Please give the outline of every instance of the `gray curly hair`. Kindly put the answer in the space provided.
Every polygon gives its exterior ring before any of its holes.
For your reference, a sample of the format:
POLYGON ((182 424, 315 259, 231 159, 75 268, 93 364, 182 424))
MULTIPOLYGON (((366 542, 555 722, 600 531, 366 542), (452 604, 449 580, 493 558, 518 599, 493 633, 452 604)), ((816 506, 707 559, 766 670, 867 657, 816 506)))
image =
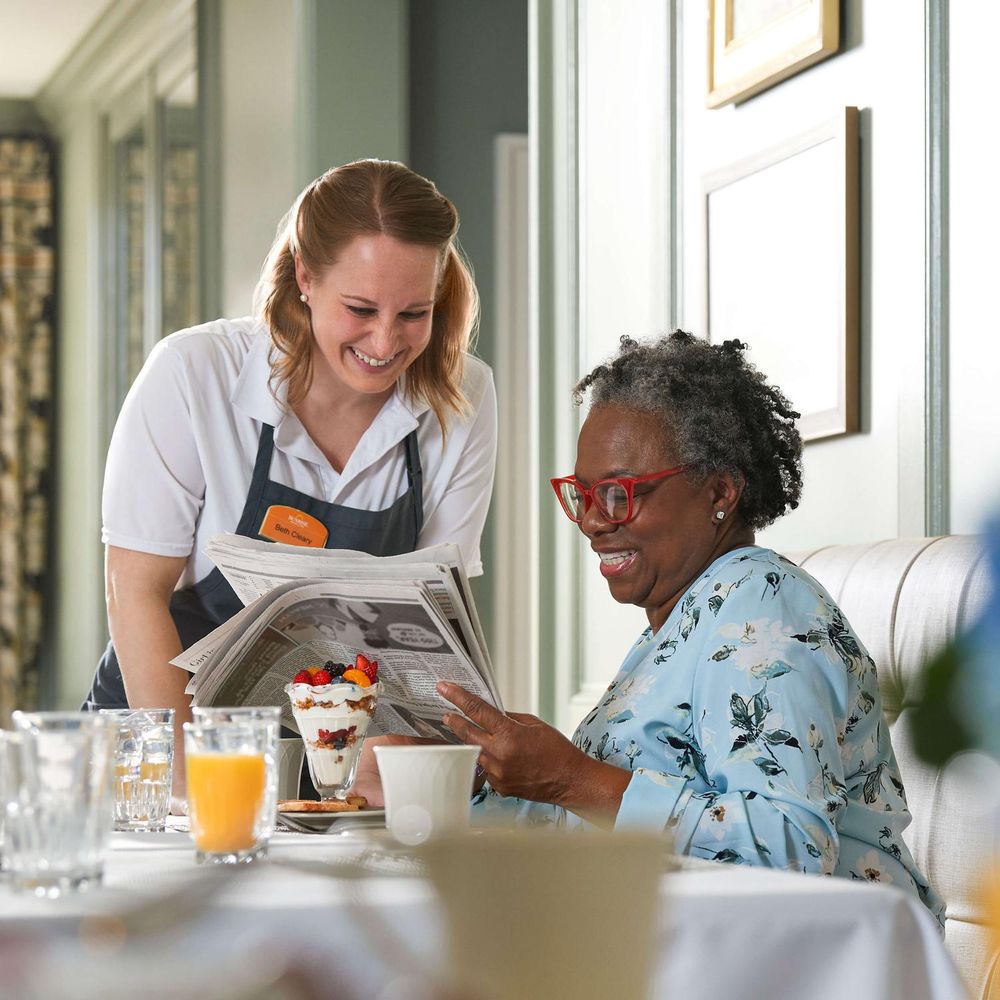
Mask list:
POLYGON ((680 330, 652 342, 640 343, 624 335, 618 353, 583 377, 573 389, 574 401, 579 405, 589 391, 592 407, 616 406, 655 414, 692 480, 716 473, 728 473, 745 486, 737 509, 750 529, 761 529, 798 505, 802 486, 801 462, 802 442, 794 422, 800 416, 778 388, 769 384, 763 375, 743 356, 747 346, 736 339, 715 345, 680 330))

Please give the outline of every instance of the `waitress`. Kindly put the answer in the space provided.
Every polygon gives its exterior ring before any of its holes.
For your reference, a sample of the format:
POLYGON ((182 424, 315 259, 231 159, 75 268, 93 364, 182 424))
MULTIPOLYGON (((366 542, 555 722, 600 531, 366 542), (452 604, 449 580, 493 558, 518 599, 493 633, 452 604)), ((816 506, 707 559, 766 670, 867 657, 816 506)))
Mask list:
MULTIPOLYGON (((191 717, 186 674, 168 661, 240 610, 243 604, 203 552, 206 540, 219 532, 289 542, 349 549, 387 556, 446 541, 458 543, 470 575, 481 573, 480 540, 491 494, 496 452, 496 401, 490 368, 468 353, 478 318, 478 291, 456 245, 457 211, 431 182, 398 163, 365 159, 330 170, 303 190, 280 227, 256 292, 257 317, 212 322, 167 336, 151 353, 125 400, 112 437, 104 482, 102 539, 106 546, 106 593, 111 642, 99 664, 85 707, 174 707, 177 728, 191 717)), ((174 791, 181 791, 184 769, 177 767, 174 791)))

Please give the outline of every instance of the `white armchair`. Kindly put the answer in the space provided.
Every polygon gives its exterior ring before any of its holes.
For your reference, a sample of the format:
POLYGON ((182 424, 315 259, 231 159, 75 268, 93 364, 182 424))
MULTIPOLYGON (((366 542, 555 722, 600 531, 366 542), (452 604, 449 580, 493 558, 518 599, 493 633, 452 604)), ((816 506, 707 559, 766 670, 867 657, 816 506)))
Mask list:
POLYGON ((989 867, 1000 860, 1000 818, 995 810, 984 813, 983 801, 970 775, 971 755, 960 757, 940 771, 916 757, 909 728, 922 669, 931 654, 974 621, 988 595, 987 573, 978 538, 971 536, 946 536, 824 548, 787 554, 823 584, 842 609, 876 662, 883 704, 914 820, 905 837, 918 864, 947 903, 946 944, 976 1000, 1000 999, 1000 955, 993 948, 978 892, 989 867))

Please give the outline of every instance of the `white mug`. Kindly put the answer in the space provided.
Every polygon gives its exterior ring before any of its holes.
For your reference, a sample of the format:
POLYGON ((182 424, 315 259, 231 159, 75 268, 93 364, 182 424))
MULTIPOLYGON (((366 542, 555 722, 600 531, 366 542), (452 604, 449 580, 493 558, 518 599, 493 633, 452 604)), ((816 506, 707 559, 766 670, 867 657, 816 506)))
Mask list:
POLYGON ((299 799, 299 787, 304 751, 304 744, 301 737, 279 739, 278 755, 278 800, 299 799))
POLYGON ((476 763, 480 750, 478 746, 450 745, 427 746, 376 746, 374 750, 380 774, 385 804, 387 828, 397 841, 413 846, 445 834, 458 832, 468 827, 476 763))

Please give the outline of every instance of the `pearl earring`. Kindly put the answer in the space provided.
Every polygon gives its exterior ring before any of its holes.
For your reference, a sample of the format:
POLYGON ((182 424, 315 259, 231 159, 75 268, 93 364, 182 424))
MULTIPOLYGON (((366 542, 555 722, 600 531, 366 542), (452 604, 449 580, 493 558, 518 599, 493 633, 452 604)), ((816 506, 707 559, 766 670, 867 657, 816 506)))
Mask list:
POLYGON ((299 296, 300 301, 304 303, 308 303, 308 297, 303 291, 299 296))
POLYGON ((720 522, 724 520, 726 515, 724 510, 717 510, 715 513, 715 518, 720 522))

